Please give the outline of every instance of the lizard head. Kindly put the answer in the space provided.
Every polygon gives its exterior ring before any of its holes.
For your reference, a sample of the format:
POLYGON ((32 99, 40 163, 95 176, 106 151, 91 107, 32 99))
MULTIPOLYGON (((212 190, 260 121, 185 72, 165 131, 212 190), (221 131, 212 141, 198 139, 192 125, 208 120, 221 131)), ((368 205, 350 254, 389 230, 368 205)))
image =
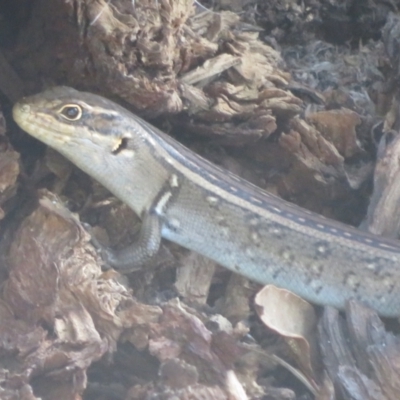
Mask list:
POLYGON ((19 126, 31 135, 66 155, 67 149, 83 145, 88 149, 97 143, 105 151, 116 154, 132 145, 138 134, 132 134, 132 120, 128 117, 132 115, 126 110, 113 102, 102 97, 90 93, 80 92, 72 88, 59 86, 50 89, 39 94, 23 98, 13 107, 13 117, 19 126))
POLYGON ((157 167, 151 167, 149 163, 151 151, 154 144, 153 136, 145 127, 145 122, 117 104, 100 96, 89 93, 81 92, 71 88, 59 86, 35 95, 23 98, 13 106, 13 118, 21 128, 34 137, 58 151, 84 171, 96 179, 114 193, 121 191, 121 187, 132 186, 132 175, 135 177, 137 195, 150 196, 143 187, 151 178, 152 182, 164 173, 159 171, 157 167))

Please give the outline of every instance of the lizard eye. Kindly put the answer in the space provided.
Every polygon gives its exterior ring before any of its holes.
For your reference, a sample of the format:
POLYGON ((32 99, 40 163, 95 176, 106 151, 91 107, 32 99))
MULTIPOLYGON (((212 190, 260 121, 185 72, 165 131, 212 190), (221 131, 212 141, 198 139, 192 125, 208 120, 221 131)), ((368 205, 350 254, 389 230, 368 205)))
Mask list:
POLYGON ((62 107, 60 111, 61 116, 68 120, 72 121, 76 121, 80 119, 82 115, 82 109, 79 105, 70 104, 62 107))

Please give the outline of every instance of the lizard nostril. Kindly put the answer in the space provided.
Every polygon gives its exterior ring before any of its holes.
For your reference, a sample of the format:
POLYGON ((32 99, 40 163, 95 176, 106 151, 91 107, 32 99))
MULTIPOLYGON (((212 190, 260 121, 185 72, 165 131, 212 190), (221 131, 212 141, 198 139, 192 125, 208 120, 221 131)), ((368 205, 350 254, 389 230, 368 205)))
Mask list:
POLYGON ((22 106, 21 104, 20 110, 25 113, 29 113, 31 109, 31 107, 27 104, 23 104, 22 106))

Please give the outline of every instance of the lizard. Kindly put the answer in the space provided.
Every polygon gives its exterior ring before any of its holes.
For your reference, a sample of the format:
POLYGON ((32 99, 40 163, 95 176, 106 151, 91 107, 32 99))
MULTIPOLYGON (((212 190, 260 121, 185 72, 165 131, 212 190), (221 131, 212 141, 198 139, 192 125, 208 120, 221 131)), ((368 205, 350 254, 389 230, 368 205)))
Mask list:
POLYGON ((400 316, 400 242, 364 232, 342 223, 328 219, 286 201, 207 161, 152 125, 114 102, 97 95, 78 91, 68 87, 59 86, 20 100, 13 106, 13 117, 17 124, 29 134, 56 150, 126 203, 143 220, 138 240, 130 247, 108 257, 107 261, 111 266, 127 271, 153 257, 158 251, 162 237, 212 259, 221 265, 256 282, 283 287, 316 304, 332 306, 343 309, 348 299, 356 299, 375 309, 380 315, 392 317, 400 316))

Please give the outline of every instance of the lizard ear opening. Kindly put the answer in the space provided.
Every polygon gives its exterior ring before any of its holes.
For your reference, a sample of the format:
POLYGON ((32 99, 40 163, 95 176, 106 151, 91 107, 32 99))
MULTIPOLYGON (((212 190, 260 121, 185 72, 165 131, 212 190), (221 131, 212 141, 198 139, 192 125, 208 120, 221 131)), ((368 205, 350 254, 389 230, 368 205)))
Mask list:
POLYGON ((119 138, 114 147, 112 150, 112 154, 115 155, 119 154, 119 153, 128 148, 128 138, 122 137, 123 138, 119 138))

